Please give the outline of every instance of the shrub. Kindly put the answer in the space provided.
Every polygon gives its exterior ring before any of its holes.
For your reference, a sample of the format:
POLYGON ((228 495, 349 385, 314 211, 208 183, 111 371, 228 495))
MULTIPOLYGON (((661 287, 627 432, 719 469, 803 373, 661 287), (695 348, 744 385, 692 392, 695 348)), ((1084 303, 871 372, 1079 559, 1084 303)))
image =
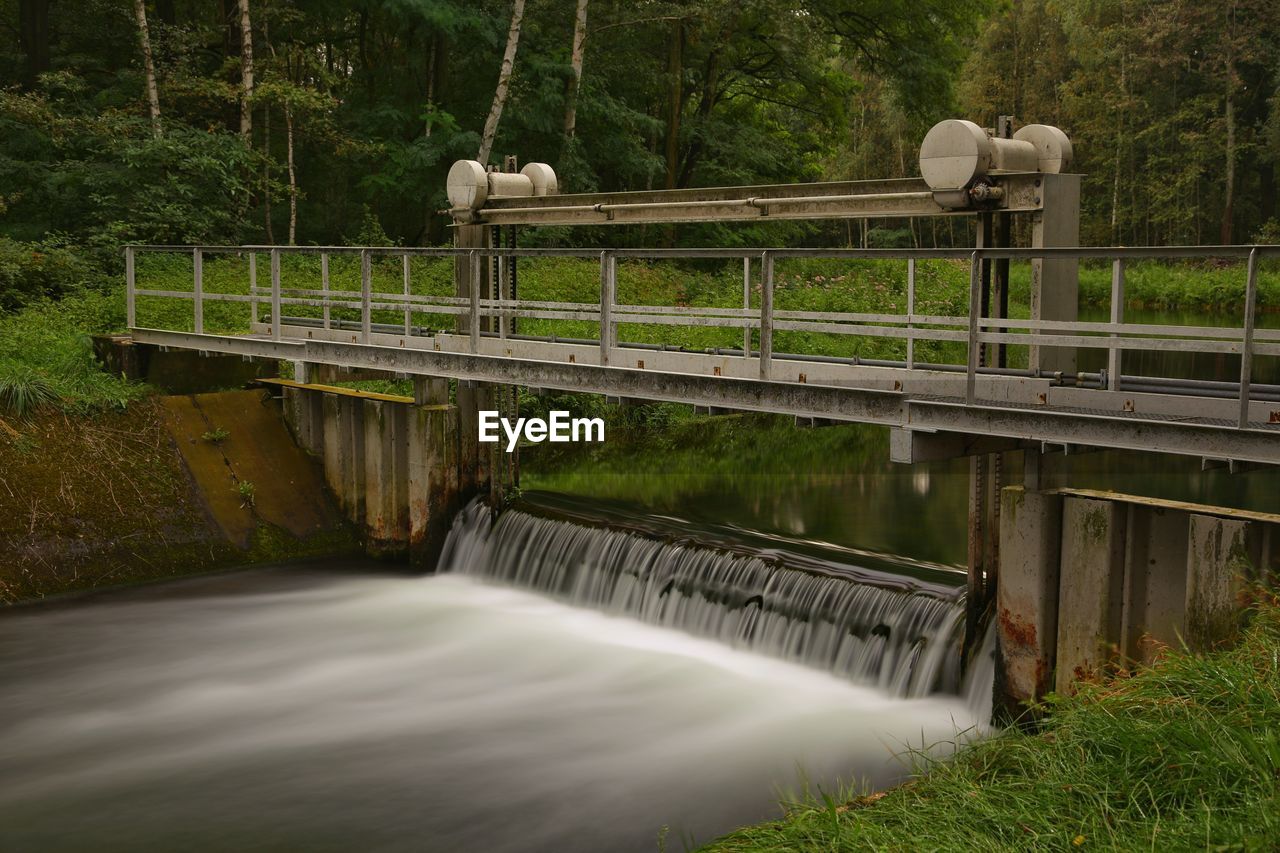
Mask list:
POLYGON ((93 269, 82 257, 69 250, 36 243, 27 243, 0 237, 0 312, 12 312, 47 298, 59 298, 81 288, 93 279, 93 269))

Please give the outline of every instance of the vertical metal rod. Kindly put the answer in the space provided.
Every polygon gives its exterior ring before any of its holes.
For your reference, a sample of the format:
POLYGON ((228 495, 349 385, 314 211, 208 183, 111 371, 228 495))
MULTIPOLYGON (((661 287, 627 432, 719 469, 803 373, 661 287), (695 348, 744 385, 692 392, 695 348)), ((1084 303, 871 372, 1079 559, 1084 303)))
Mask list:
POLYGON ((404 333, 407 339, 412 333, 412 312, 410 300, 411 290, 410 263, 410 257, 407 252, 403 257, 403 287, 405 299, 404 318, 404 333))
POLYGON ((132 246, 127 246, 125 250, 126 304, 126 324, 129 329, 133 329, 136 325, 136 283, 135 250, 132 246))
POLYGON ((762 380, 769 380, 771 372, 771 361, 773 349, 773 307, 774 261, 773 255, 767 251, 762 254, 761 304, 760 308, 759 375, 762 380))
POLYGON ((981 303, 981 251, 974 251, 971 256, 969 321, 968 340, 968 358, 966 384, 966 402, 973 404, 976 398, 976 379, 980 356, 979 337, 979 319, 981 303))
POLYGON ((280 340, 282 336, 281 329, 281 268, 280 253, 278 249, 272 249, 270 256, 271 294, 271 332, 275 340, 280 340))
MULTIPOLYGON (((500 256, 495 258, 497 278, 496 287, 496 295, 499 300, 505 302, 508 298, 509 280, 509 273, 507 267, 507 261, 505 257, 500 256)), ((499 311, 498 320, 498 333, 500 339, 507 339, 509 332, 509 317, 505 315, 505 309, 499 311)), ((501 233, 501 228, 495 228, 495 232, 501 233)))
POLYGON ((203 287, 203 254, 201 248, 193 248, 193 286, 194 320, 194 333, 199 334, 204 334, 203 287))
POLYGON ((331 328, 331 310, 329 300, 330 281, 329 262, 329 258, 328 253, 321 252, 321 287, 323 294, 323 327, 327 330, 331 328))
POLYGON ((252 251, 249 254, 249 288, 250 300, 251 324, 257 324, 259 321, 259 314, 256 252, 252 251))
POLYGON ((370 340, 372 322, 371 313, 372 274, 370 253, 366 250, 361 250, 361 259, 361 343, 368 344, 370 340))
POLYGON ((1243 430, 1249 423, 1250 387, 1251 383, 1253 346, 1257 297, 1258 248, 1251 249, 1247 264, 1246 294, 1241 356, 1239 425, 1243 430))
MULTIPOLYGON (((1113 261, 1110 303, 1110 321, 1114 324, 1122 323, 1124 318, 1125 284, 1124 262, 1122 258, 1118 258, 1113 261)), ((1112 342, 1108 356, 1108 390, 1115 392, 1120 390, 1122 370, 1122 350, 1112 342)), ((1110 337, 1115 338, 1118 334, 1114 333, 1110 337)))
MULTIPOLYGON (((751 272, 751 262, 749 257, 743 259, 743 305, 744 311, 749 311, 750 307, 751 272)), ((749 358, 751 354, 751 329, 749 324, 744 324, 743 333, 743 358, 749 358)))
POLYGON ((614 327, 612 320, 612 309, 616 299, 616 259, 607 251, 601 253, 600 259, 601 267, 600 309, 599 322, 600 350, 600 363, 608 366, 610 359, 610 351, 613 345, 614 327))
MULTIPOLYGON (((984 318, 990 315, 990 302, 992 278, 992 262, 984 257, 981 263, 981 291, 979 307, 979 316, 984 318)), ((977 244, 979 248, 985 248, 991 245, 993 236, 993 222, 992 213, 981 213, 978 218, 979 227, 977 244)), ((979 345, 979 367, 987 367, 990 361, 987 357, 987 345, 979 345)))
POLYGON ((906 340, 906 365, 908 369, 913 369, 915 365, 914 346, 915 341, 913 319, 915 308, 916 270, 916 261, 913 257, 907 260, 907 297, 906 312, 908 320, 907 325, 908 334, 906 340))
POLYGON ((481 324, 480 315, 480 290, 481 268, 480 257, 474 250, 469 253, 469 279, 468 294, 470 302, 469 327, 470 347, 472 353, 477 353, 479 348, 481 324))

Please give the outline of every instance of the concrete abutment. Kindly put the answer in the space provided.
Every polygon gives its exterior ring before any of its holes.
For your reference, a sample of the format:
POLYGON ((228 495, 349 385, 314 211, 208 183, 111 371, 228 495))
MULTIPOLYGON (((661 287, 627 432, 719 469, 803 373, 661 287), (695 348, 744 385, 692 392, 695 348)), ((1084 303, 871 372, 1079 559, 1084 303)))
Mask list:
MULTIPOLYGON (((301 381, 271 380, 283 389, 287 421, 298 443, 321 461, 326 481, 345 517, 361 531, 366 553, 379 558, 405 560, 423 571, 434 571, 454 514, 476 494, 499 500, 514 483, 514 455, 477 441, 478 411, 495 407, 498 386, 459 383, 452 400, 448 380, 432 377, 417 377, 413 397, 371 393, 301 381)), ((295 365, 295 375, 305 379, 313 374, 304 365, 295 365)))
POLYGON ((1252 583, 1273 579, 1280 562, 1275 542, 1280 516, 1114 493, 1064 489, 1042 491, 1012 485, 1002 490, 1000 526, 1000 580, 997 598, 996 714, 1006 720, 1016 719, 1030 702, 1053 690, 1070 693, 1077 681, 1108 669, 1150 661, 1166 646, 1203 652, 1231 639, 1240 626, 1252 583))

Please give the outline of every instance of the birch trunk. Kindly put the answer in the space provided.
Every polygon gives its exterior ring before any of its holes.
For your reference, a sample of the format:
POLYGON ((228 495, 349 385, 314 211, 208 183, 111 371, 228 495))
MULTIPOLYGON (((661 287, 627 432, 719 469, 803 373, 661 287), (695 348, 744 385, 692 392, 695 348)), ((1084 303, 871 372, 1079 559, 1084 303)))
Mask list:
POLYGON ((567 93, 564 120, 564 135, 566 140, 573 140, 576 130, 576 109, 581 83, 584 60, 588 5, 588 0, 578 0, 571 55, 571 76, 567 93))
POLYGON ((253 52, 249 5, 249 0, 239 0, 241 47, 240 135, 250 144, 252 139, 252 114, 251 99, 254 87, 253 52))
POLYGON ((510 81, 519 41, 524 10, 525 0, 514 0, 512 16, 498 82, 490 112, 484 127, 481 146, 477 158, 482 165, 487 165, 509 90, 510 81))
POLYGON ((144 0, 135 0, 134 4, 143 59, 149 112, 153 135, 159 139, 162 134, 158 93, 146 14, 144 0))
POLYGON ((292 246, 296 244, 297 209, 298 193, 294 155, 294 125, 291 107, 287 101, 284 106, 284 113, 286 125, 286 152, 289 193, 290 211, 288 233, 288 245, 292 246))

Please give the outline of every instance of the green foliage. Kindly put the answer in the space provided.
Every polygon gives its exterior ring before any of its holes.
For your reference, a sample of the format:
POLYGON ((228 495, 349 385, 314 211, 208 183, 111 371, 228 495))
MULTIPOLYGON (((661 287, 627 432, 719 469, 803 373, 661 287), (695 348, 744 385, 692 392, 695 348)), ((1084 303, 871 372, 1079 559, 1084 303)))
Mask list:
POLYGON ((38 243, 24 243, 0 236, 0 314, 18 309, 46 298, 58 298, 74 291, 93 281, 95 277, 95 271, 82 255, 62 247, 38 243))
POLYGON ((0 380, 14 386, 42 388, 38 402, 80 412, 104 409, 123 409, 129 402, 149 394, 146 387, 103 372, 94 355, 89 334, 110 331, 123 325, 124 315, 123 299, 118 295, 106 295, 91 291, 67 297, 58 303, 46 302, 37 303, 16 314, 0 316, 0 380))
POLYGON ((1280 608, 1273 600, 1260 606, 1250 629, 1234 649, 1202 656, 1174 653, 1130 678, 1084 686, 1076 696, 1051 698, 1042 730, 1026 733, 1013 729, 965 748, 952 759, 923 764, 927 774, 880 797, 861 798, 845 803, 814 801, 793 804, 785 821, 744 829, 706 847, 707 851, 856 850, 874 849, 989 850, 1068 849, 1271 850, 1280 831, 1280 608))
POLYGON ((205 441, 217 445, 223 443, 230 435, 229 431, 220 427, 204 432, 201 437, 205 441))
POLYGON ((237 493, 241 500, 241 508, 254 508, 256 499, 256 487, 253 482, 246 480, 240 480, 237 485, 237 493))

